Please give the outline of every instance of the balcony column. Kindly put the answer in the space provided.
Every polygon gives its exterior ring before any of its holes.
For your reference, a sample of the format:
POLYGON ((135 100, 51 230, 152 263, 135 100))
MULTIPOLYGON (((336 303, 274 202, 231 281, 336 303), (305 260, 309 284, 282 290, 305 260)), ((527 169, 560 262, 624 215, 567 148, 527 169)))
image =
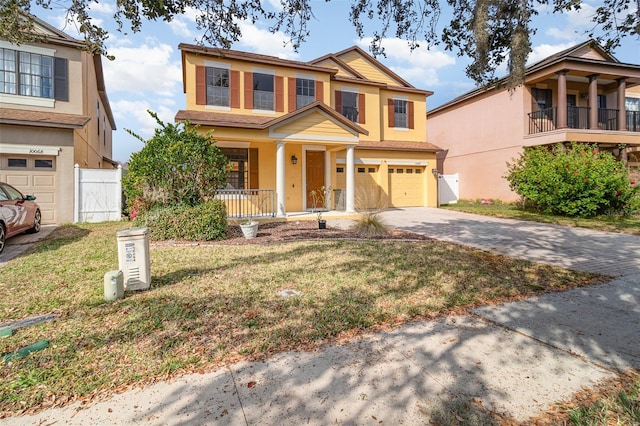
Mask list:
POLYGON ((588 94, 589 94, 588 104, 589 108, 589 129, 598 129, 598 114, 597 91, 597 82, 598 74, 588 76, 589 80, 588 94))
POLYGON ((355 161, 354 154, 355 148, 352 144, 346 147, 346 213, 355 213, 355 169, 354 165, 355 161))
POLYGON ((277 213, 277 217, 285 217, 286 215, 285 198, 286 200, 285 190, 285 143, 281 141, 276 142, 276 191, 277 213))
POLYGON ((625 102, 626 82, 626 78, 621 78, 616 80, 618 84, 617 89, 617 104, 618 114, 617 118, 618 124, 618 130, 623 131, 627 131, 626 122, 626 111, 625 102))
POLYGON ((558 77, 558 87, 557 114, 557 128, 567 128, 567 97, 566 76, 567 70, 562 70, 557 73, 558 77))

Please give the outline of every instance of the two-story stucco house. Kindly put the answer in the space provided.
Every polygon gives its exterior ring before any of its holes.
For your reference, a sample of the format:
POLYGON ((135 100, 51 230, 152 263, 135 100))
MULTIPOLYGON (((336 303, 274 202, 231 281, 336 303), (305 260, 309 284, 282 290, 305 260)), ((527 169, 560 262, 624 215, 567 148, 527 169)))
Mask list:
POLYGON ((432 170, 436 168, 436 154, 440 149, 426 141, 426 99, 433 92, 417 89, 359 48, 353 47, 306 63, 244 52, 180 44, 186 109, 177 113, 176 120, 200 125, 203 132, 213 130, 213 137, 233 163, 228 188, 272 190, 275 196, 277 216, 304 211, 313 207, 312 191, 324 187, 334 189, 330 207, 352 212, 358 209, 397 206, 436 206, 436 183, 432 170))
POLYGON ((439 154, 440 171, 446 174, 459 173, 459 196, 464 199, 492 198, 510 201, 517 198, 503 177, 507 172, 507 163, 518 157, 525 147, 568 142, 598 143, 600 149, 609 151, 622 161, 626 161, 632 171, 640 165, 640 65, 621 63, 591 40, 551 56, 527 68, 523 85, 511 92, 504 87, 481 88, 465 94, 428 112, 429 139, 445 150, 439 154))
POLYGON ((101 57, 83 50, 83 43, 70 37, 35 17, 35 31, 46 39, 37 43, 12 44, 0 39, 0 181, 5 181, 26 193, 35 195, 42 211, 42 223, 64 223, 73 221, 74 193, 74 165, 84 168, 112 168, 117 165, 112 160, 112 134, 115 124, 105 89, 101 57))

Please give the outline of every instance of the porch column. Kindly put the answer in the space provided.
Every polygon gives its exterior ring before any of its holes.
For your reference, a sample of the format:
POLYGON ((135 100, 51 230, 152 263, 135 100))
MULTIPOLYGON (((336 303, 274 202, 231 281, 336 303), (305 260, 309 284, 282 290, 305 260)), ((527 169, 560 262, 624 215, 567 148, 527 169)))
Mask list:
POLYGON ((626 113, 625 100, 626 82, 626 78, 621 78, 616 80, 618 84, 617 89, 617 103, 618 115, 617 119, 618 123, 618 130, 623 131, 627 131, 626 122, 626 113))
POLYGON ((276 189, 277 211, 277 217, 286 217, 285 198, 285 143, 279 140, 276 144, 276 189))
POLYGON ((346 213, 355 213, 355 178, 354 157, 354 153, 355 149, 353 145, 349 145, 346 150, 346 213))
POLYGON ((588 104, 589 108, 589 129, 598 129, 598 114, 597 91, 597 82, 598 74, 588 76, 589 80, 588 94, 589 94, 588 104))
POLYGON ((567 70, 562 70, 557 73, 558 77, 558 87, 557 114, 557 128, 567 128, 567 97, 566 76, 567 70))

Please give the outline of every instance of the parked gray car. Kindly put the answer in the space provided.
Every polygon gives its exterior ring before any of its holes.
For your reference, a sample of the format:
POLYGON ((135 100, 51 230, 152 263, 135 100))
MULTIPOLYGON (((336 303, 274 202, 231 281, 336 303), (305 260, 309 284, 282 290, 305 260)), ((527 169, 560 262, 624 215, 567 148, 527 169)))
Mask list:
POLYGON ((41 212, 37 203, 35 203, 35 196, 31 195, 24 196, 22 193, 12 186, 6 183, 0 182, 0 254, 4 249, 7 239, 23 232, 32 233, 39 232, 41 227, 41 212))

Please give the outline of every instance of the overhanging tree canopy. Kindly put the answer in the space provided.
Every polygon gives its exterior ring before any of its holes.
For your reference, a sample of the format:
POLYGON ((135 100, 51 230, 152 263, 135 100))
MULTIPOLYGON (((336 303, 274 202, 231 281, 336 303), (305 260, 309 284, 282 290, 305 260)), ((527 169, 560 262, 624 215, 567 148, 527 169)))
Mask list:
MULTIPOLYGON (((351 0, 350 18, 359 37, 368 35, 364 25, 371 21, 378 29, 372 32, 371 52, 375 55, 384 54, 382 40, 390 35, 406 40, 413 49, 421 43, 432 45, 443 43, 446 49, 472 58, 473 62, 467 68, 467 75, 482 85, 494 80, 494 70, 507 60, 509 72, 509 86, 514 87, 523 81, 526 59, 531 50, 530 36, 536 32, 530 21, 541 7, 551 7, 555 13, 582 9, 584 0, 445 0, 406 0, 351 0), (443 29, 439 29, 438 22, 443 5, 452 7, 453 19, 443 29)), ((271 32, 283 31, 297 50, 309 35, 307 24, 313 17, 313 0, 280 0, 282 7, 280 11, 271 11, 264 8, 260 0, 117 0, 113 17, 120 31, 141 31, 144 20, 163 20, 167 22, 191 9, 197 10, 196 24, 204 43, 219 47, 228 48, 241 37, 239 22, 243 20, 269 22, 271 32)), ((597 38, 607 51, 617 47, 624 36, 634 35, 640 37, 640 0, 604 0, 592 18, 593 26, 588 36, 597 38)), ((33 40, 33 23, 24 14, 35 4, 49 9, 53 4, 51 0, 0 0, 0 37, 17 44, 33 40)), ((79 24, 89 50, 106 55, 105 42, 109 34, 91 20, 90 6, 100 0, 58 0, 54 6, 66 8, 68 19, 75 19, 79 24)))

